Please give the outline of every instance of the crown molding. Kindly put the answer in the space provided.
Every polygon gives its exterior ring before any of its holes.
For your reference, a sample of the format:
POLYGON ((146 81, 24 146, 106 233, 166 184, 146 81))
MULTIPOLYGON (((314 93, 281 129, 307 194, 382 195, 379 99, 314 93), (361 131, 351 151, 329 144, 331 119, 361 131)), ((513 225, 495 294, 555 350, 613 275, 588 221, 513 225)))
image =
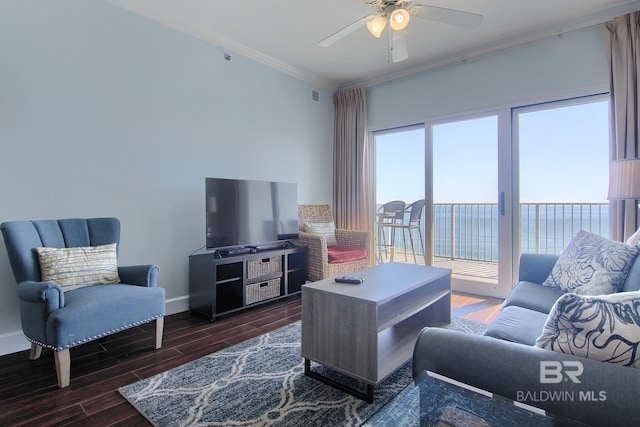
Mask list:
POLYGON ((142 7, 139 3, 126 0, 103 0, 109 3, 150 20, 164 25, 215 45, 219 47, 223 53, 236 53, 245 57, 282 72, 319 88, 333 92, 339 87, 336 83, 311 72, 297 68, 220 35, 211 30, 200 27, 159 10, 142 7))
POLYGON ((372 87, 389 83, 393 81, 463 62, 493 53, 554 37, 558 37, 571 32, 597 26, 620 16, 640 9, 640 0, 635 0, 626 4, 578 19, 567 21, 536 31, 518 35, 513 37, 503 39, 450 55, 445 56, 395 72, 364 80, 357 80, 339 85, 337 90, 341 91, 359 87, 372 87))
POLYGON ((356 80, 340 84, 309 71, 297 68, 220 35, 208 28, 202 28, 156 8, 145 8, 141 2, 132 2, 128 0, 103 0, 108 3, 150 20, 164 25, 210 43, 219 47, 223 53, 236 53, 308 83, 315 87, 333 92, 351 89, 357 87, 372 87, 455 64, 504 50, 555 37, 575 31, 599 25, 620 16, 640 9, 640 0, 634 0, 617 7, 550 26, 543 29, 499 40, 439 58, 394 72, 367 79, 356 80))

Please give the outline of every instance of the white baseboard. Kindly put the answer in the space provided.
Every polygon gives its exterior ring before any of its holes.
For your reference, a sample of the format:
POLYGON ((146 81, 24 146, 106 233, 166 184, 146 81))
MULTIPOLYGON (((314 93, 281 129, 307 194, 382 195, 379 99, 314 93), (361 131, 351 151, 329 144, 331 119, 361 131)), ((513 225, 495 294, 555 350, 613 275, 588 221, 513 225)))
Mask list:
POLYGON ((179 313, 184 312, 189 310, 189 295, 183 296, 166 300, 166 315, 176 314, 179 313))
MULTIPOLYGON (((26 339, 21 331, 8 332, 0 335, 0 356, 18 352, 30 349, 30 342, 26 339)), ((166 315, 176 314, 189 310, 189 295, 179 297, 166 300, 165 305, 166 315)))
POLYGON ((26 339, 21 331, 9 332, 11 333, 0 334, 0 355, 4 355, 18 352, 30 349, 31 344, 26 339))

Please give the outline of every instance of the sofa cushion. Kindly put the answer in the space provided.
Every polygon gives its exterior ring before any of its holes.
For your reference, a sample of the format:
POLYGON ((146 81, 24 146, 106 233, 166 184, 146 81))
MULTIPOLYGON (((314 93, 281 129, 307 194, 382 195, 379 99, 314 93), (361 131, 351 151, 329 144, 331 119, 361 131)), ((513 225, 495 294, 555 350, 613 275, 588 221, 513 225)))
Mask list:
POLYGON ((48 344, 56 349, 63 349, 126 329, 132 326, 148 322, 165 314, 165 289, 157 287, 147 287, 123 284, 108 284, 99 286, 86 287, 65 293, 65 306, 52 313, 47 320, 47 338, 48 344))
POLYGON ((367 252, 365 248, 348 246, 333 246, 327 248, 328 256, 328 262, 331 264, 341 263, 355 261, 365 259, 367 258, 367 252))
POLYGON ((504 340, 518 343, 533 346, 540 335, 547 319, 547 314, 515 306, 510 306, 502 309, 502 310, 490 325, 484 335, 504 340))
POLYGON ((548 278, 542 284, 566 292, 571 292, 582 295, 593 295, 608 294, 621 291, 628 273, 640 249, 640 246, 616 242, 595 234, 580 230, 559 257, 548 278))
POLYGON ((512 306, 516 306, 525 308, 546 314, 548 314, 551 309, 559 298, 564 294, 564 292, 554 288, 535 283, 523 281, 519 283, 510 293, 503 303, 503 307, 512 306))
POLYGON ((338 245, 335 234, 335 225, 333 222, 319 223, 308 223, 304 222, 304 230, 306 233, 323 236, 325 237, 328 247, 334 246, 338 245))
POLYGON ((640 292, 621 292, 615 294, 596 296, 583 296, 569 293, 559 299, 549 315, 541 335, 536 342, 537 347, 611 363, 616 363, 640 369, 640 292))
POLYGON ((100 284, 117 283, 121 281, 118 275, 116 243, 104 245, 83 247, 60 248, 42 247, 36 248, 41 268, 42 281, 59 283, 64 292, 84 287, 100 284))

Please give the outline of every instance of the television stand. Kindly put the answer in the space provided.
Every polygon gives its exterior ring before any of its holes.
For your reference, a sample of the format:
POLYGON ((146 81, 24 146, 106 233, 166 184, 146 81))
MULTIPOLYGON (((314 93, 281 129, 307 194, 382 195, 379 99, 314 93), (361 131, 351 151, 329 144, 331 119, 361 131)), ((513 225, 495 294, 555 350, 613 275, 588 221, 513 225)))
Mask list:
POLYGON ((279 242, 274 249, 265 249, 261 246, 254 248, 244 247, 242 253, 229 254, 221 257, 221 251, 201 250, 189 256, 189 307, 192 312, 208 316, 212 321, 216 318, 301 292, 301 287, 307 280, 307 248, 286 242, 279 242))

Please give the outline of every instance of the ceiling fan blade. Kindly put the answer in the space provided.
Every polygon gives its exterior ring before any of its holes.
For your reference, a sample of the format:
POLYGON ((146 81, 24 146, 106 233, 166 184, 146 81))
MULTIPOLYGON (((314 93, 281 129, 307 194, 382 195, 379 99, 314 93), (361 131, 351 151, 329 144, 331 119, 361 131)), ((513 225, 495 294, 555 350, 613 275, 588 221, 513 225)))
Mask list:
POLYGON ((390 37, 390 47, 391 59, 393 63, 398 63, 408 59, 408 52, 406 40, 405 36, 405 32, 392 30, 390 37))
POLYGON ((477 28, 483 20, 483 16, 478 14, 428 5, 416 4, 410 8, 410 13, 415 16, 426 19, 440 22, 456 26, 468 28, 477 28))
POLYGON ((362 27, 366 25, 367 22, 379 15, 367 15, 350 24, 327 37, 319 42, 319 46, 323 47, 327 47, 331 45, 362 27))

